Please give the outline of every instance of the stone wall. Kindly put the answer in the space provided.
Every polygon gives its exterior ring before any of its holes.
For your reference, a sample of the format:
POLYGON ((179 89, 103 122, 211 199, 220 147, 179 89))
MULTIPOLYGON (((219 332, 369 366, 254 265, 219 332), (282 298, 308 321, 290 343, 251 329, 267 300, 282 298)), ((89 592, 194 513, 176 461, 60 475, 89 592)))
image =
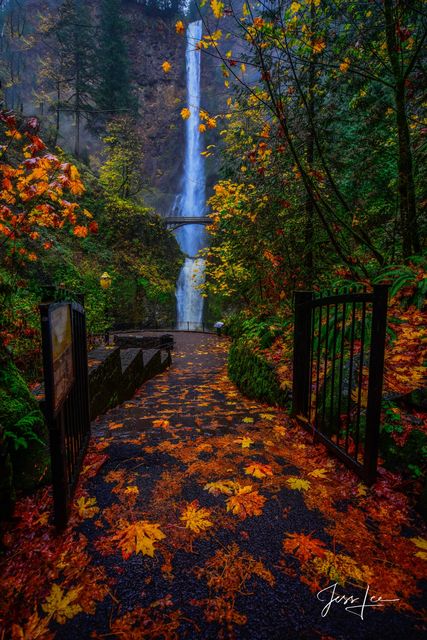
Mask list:
POLYGON ((115 406, 131 398, 137 389, 147 380, 164 371, 171 363, 170 352, 157 349, 143 349, 136 347, 122 348, 118 346, 104 346, 92 351, 88 355, 89 377, 90 411, 91 420, 115 406))

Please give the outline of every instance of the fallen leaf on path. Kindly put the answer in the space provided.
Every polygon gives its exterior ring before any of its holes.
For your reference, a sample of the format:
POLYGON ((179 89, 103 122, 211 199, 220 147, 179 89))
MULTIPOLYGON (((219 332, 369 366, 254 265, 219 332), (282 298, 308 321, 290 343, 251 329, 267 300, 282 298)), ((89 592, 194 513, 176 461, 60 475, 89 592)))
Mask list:
POLYGON ((308 490, 312 484, 308 481, 297 477, 291 477, 287 479, 287 482, 292 489, 299 490, 308 490))
POLYGON ((229 511, 243 519, 249 516, 258 516, 262 514, 262 509, 266 501, 265 497, 259 494, 257 490, 253 490, 251 485, 248 486, 240 487, 237 493, 226 500, 227 507, 227 511, 229 511))
POLYGON ((89 498, 82 497, 77 500, 78 514, 82 518, 91 518, 95 516, 99 512, 99 508, 97 505, 95 497, 89 498))
POLYGON ((319 468, 321 469, 316 469, 309 473, 308 475, 315 478, 324 479, 326 478, 326 474, 328 473, 328 470, 324 468, 319 468))
POLYGON ((186 528, 190 529, 196 533, 199 533, 214 525, 209 519, 210 511, 204 508, 198 508, 198 501, 193 501, 192 503, 188 504, 180 518, 185 524, 186 528))
POLYGON ((273 476, 273 471, 269 465, 255 462, 245 468, 245 473, 248 475, 252 475, 257 478, 263 478, 269 476, 273 476))
POLYGON ((249 437, 248 437, 244 436, 246 437, 241 437, 234 440, 235 443, 240 444, 242 448, 250 448, 251 444, 254 444, 254 441, 249 437))
POLYGON ((42 604, 42 608, 45 613, 50 614, 57 623, 64 624, 69 619, 71 619, 82 611, 82 607, 76 601, 79 596, 82 587, 72 588, 68 592, 64 592, 60 586, 53 583, 51 591, 44 604, 42 604))
POLYGON ((231 495, 237 491, 240 486, 238 483, 231 480, 225 480, 223 481, 222 480, 208 483, 204 486, 204 490, 207 490, 210 494, 215 495, 223 494, 227 495, 231 495))
POLYGON ((134 523, 122 522, 120 531, 112 537, 112 541, 117 541, 123 557, 125 559, 129 558, 132 553, 138 554, 140 551, 143 555, 154 556, 155 549, 154 545, 159 541, 166 537, 164 533, 159 529, 160 525, 151 523, 147 521, 138 521, 134 523))
POLYGON ((283 547, 284 551, 295 555, 301 562, 305 562, 310 559, 314 555, 320 557, 324 556, 326 552, 326 547, 324 542, 318 539, 314 538, 310 535, 306 535, 302 533, 286 533, 287 538, 283 542, 283 547))

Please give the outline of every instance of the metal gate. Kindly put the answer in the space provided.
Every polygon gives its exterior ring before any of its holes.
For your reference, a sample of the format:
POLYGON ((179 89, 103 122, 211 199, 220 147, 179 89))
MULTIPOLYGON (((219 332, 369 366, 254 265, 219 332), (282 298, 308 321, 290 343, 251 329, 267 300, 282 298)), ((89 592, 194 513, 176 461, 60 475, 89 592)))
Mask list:
POLYGON ((323 442, 331 451, 351 468, 368 484, 372 484, 376 478, 384 364, 388 285, 374 285, 372 292, 348 290, 323 294, 315 294, 310 291, 295 292, 295 322, 294 335, 292 412, 304 426, 312 431, 315 438, 323 442))
POLYGON ((82 298, 78 301, 40 304, 45 395, 45 415, 49 429, 55 524, 60 529, 66 526, 74 493, 90 435, 89 398, 86 332, 85 311, 82 298))

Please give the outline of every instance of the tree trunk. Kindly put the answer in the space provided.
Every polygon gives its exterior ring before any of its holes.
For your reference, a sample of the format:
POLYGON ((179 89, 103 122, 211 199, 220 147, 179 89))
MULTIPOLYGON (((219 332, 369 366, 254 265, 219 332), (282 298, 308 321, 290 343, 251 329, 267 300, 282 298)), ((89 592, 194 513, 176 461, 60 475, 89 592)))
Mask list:
POLYGON ((56 115, 56 123, 55 128, 54 143, 54 147, 56 147, 58 139, 59 134, 60 120, 60 80, 57 80, 57 94, 56 115))
POLYGON ((396 106, 396 121, 398 137, 398 186, 400 219, 403 257, 407 258, 411 255, 420 251, 420 245, 417 224, 415 186, 414 182, 412 153, 406 106, 405 71, 401 63, 399 52, 401 47, 397 35, 399 23, 397 13, 393 0, 384 0, 385 25, 387 49, 394 80, 394 94, 396 106))
POLYGON ((74 152, 76 157, 79 158, 80 154, 80 110, 78 106, 77 107, 75 114, 76 121, 75 138, 75 147, 74 152))
MULTIPOLYGON (((315 67, 313 55, 311 53, 309 65, 308 90, 307 96, 308 120, 307 138, 306 142, 307 168, 308 172, 311 173, 314 165, 314 148, 315 144, 314 121, 315 114, 314 101, 315 73, 315 67)), ((307 191, 305 209, 305 249, 304 262, 306 273, 306 283, 309 288, 312 285, 314 274, 313 241, 313 224, 315 212, 314 208, 313 193, 307 191)), ((311 3, 311 30, 315 33, 315 15, 316 9, 314 3, 311 3)))
POLYGON ((396 116, 398 135, 399 157, 398 165, 399 173, 398 180, 399 202, 402 236, 402 247, 404 259, 415 253, 420 252, 420 244, 417 226, 417 220, 415 187, 413 173, 413 167, 412 152, 406 110, 405 88, 404 81, 399 81, 396 85, 395 95, 396 103, 396 116))

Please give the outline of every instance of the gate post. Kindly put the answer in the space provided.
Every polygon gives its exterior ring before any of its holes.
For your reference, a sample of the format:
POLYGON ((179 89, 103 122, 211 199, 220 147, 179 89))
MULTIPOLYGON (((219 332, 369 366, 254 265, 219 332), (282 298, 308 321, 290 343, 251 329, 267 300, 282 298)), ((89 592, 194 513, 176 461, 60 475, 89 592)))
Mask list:
POLYGON ((308 411, 311 349, 311 332, 312 310, 310 303, 314 294, 310 291, 294 291, 294 298, 295 307, 294 320, 293 368, 292 401, 292 415, 296 416, 301 415, 306 416, 308 411))
POLYGON ((382 284, 373 286, 371 344, 369 362, 369 373, 366 421, 364 462, 364 471, 367 483, 372 484, 376 479, 379 439, 379 430, 381 410, 385 345, 387 318, 388 285, 382 284))
POLYGON ((67 519, 67 506, 68 487, 66 469, 63 461, 66 455, 65 446, 65 436, 62 415, 55 415, 53 409, 54 382, 52 376, 53 368, 51 346, 51 333, 49 315, 50 303, 44 303, 39 306, 41 317, 42 349, 44 376, 44 388, 45 394, 44 413, 49 433, 49 440, 51 467, 55 525, 60 529, 65 527, 67 519))

